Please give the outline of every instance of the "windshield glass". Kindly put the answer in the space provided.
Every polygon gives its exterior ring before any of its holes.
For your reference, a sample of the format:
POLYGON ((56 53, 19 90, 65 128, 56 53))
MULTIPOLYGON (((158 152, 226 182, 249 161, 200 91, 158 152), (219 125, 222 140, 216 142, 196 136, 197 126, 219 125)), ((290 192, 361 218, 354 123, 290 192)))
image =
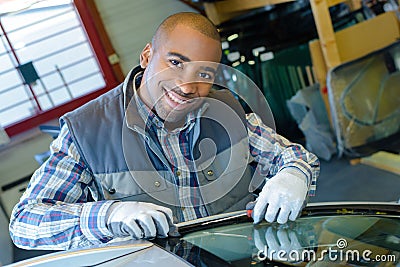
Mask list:
POLYGON ((398 266, 400 255, 400 220, 395 217, 345 215, 341 216, 308 217, 299 219, 295 222, 291 222, 284 225, 264 223, 255 226, 250 222, 241 223, 197 231, 187 234, 175 244, 169 244, 169 249, 193 264, 199 266, 279 266, 283 265, 306 266, 398 266))

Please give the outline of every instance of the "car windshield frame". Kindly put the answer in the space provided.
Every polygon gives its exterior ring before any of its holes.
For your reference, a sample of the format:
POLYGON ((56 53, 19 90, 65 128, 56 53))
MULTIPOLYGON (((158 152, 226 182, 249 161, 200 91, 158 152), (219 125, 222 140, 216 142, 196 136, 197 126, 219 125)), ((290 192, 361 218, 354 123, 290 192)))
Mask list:
MULTIPOLYGON (((207 266, 246 266, 237 263, 233 263, 210 252, 210 248, 205 248, 192 243, 187 237, 197 233, 200 235, 203 233, 208 234, 210 229, 227 229, 228 226, 252 223, 252 219, 248 217, 246 211, 244 210, 199 219, 178 224, 179 231, 181 238, 156 239, 151 242, 170 252, 179 256, 195 266, 199 264, 199 255, 201 255, 201 261, 207 262, 207 266), (185 254, 175 249, 180 245, 184 247, 189 246, 192 251, 185 254)), ((391 203, 383 202, 324 202, 322 203, 311 203, 304 208, 301 214, 300 218, 304 219, 311 218, 355 218, 362 217, 368 221, 372 218, 384 218, 400 220, 400 204, 395 202, 391 203)), ((286 262, 279 261, 272 259, 268 259, 263 261, 261 266, 306 266, 300 263, 286 262)), ((250 265, 259 266, 256 262, 252 261, 250 265)), ((352 266, 359 266, 354 261, 352 266)))

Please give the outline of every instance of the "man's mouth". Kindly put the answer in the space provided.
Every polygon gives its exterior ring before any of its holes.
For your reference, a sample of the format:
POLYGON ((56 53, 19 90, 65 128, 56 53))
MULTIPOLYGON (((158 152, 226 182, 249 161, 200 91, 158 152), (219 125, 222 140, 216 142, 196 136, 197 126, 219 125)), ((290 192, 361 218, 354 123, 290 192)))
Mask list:
POLYGON ((170 100, 175 104, 178 105, 188 104, 195 100, 191 98, 186 98, 180 95, 175 92, 171 91, 173 90, 168 90, 164 88, 165 92, 165 94, 168 98, 170 100))

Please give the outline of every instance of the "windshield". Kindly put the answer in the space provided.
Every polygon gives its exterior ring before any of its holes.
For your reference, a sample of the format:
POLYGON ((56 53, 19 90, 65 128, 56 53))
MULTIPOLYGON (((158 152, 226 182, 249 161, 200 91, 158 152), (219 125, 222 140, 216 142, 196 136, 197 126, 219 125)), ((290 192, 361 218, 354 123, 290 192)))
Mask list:
POLYGON ((300 218, 296 221, 284 225, 264 223, 255 226, 250 222, 240 223, 212 228, 193 232, 185 235, 175 243, 164 244, 164 247, 185 259, 196 266, 280 266, 284 265, 303 266, 398 266, 400 255, 400 221, 397 217, 383 216, 341 215, 343 216, 321 216, 300 218))

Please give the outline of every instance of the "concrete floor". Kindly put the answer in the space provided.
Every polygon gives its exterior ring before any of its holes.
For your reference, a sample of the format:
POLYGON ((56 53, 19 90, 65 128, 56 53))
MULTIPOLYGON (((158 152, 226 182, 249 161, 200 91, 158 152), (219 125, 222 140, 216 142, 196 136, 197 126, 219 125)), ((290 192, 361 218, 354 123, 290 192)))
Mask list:
MULTIPOLYGON (((350 165, 349 160, 341 158, 342 159, 333 158, 330 162, 321 161, 321 173, 317 183, 317 187, 316 196, 311 198, 309 202, 342 201, 398 201, 400 197, 400 176, 392 173, 361 164, 355 165, 350 165)), ((17 261, 49 253, 49 251, 28 251, 14 248, 14 260, 17 261)))
POLYGON ((310 199, 311 202, 338 201, 398 201, 400 197, 400 176, 392 173, 369 166, 361 164, 355 165, 350 165, 349 160, 344 158, 338 159, 335 158, 328 162, 321 160, 321 173, 317 183, 316 196, 310 199))

